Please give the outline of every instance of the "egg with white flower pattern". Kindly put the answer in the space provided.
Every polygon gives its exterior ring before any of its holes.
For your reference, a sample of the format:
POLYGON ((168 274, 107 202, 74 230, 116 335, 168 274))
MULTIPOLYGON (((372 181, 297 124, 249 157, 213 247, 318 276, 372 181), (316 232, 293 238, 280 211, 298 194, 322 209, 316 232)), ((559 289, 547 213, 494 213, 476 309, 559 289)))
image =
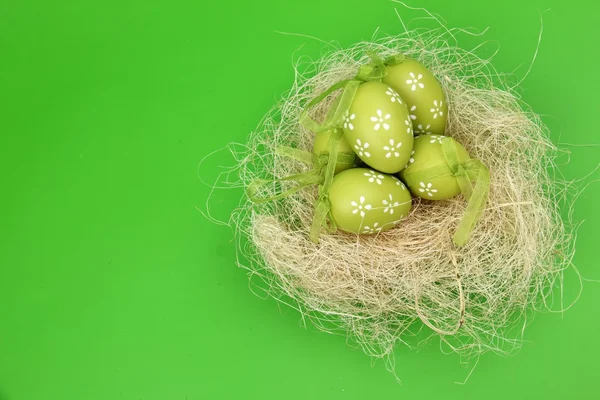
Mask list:
POLYGON ((462 145, 450 137, 438 135, 422 135, 415 138, 414 145, 414 152, 408 165, 400 174, 401 179, 415 196, 431 200, 441 200, 454 197, 461 193, 461 189, 446 159, 442 146, 444 141, 454 141, 456 149, 457 161, 462 163, 470 159, 469 155, 462 145))
POLYGON ((335 176, 329 192, 329 198, 331 206, 331 214, 339 229, 347 232, 359 234, 376 234, 391 229, 402 219, 408 215, 412 205, 412 199, 410 193, 402 182, 396 177, 378 172, 368 168, 352 168, 344 171, 335 176))
POLYGON ((344 118, 343 125, 345 137, 360 159, 369 166, 385 173, 397 173, 405 166, 409 159, 413 144, 413 127, 408 111, 401 97, 389 86, 379 82, 366 82, 359 86, 350 108, 344 118))
MULTIPOLYGON (((327 148, 332 131, 328 130, 320 133, 316 135, 315 140, 313 146, 313 150, 315 155, 328 154, 327 148)), ((337 146, 338 154, 342 153, 355 155, 352 148, 345 138, 342 136, 339 141, 337 146)), ((336 162, 335 173, 336 174, 342 171, 353 167, 355 163, 353 162, 336 162)))
POLYGON ((401 97, 407 105, 413 125, 415 135, 426 134, 444 134, 447 120, 448 106, 441 85, 434 75, 421 63, 412 59, 406 59, 398 64, 386 66, 386 75, 382 82, 392 87, 401 97))

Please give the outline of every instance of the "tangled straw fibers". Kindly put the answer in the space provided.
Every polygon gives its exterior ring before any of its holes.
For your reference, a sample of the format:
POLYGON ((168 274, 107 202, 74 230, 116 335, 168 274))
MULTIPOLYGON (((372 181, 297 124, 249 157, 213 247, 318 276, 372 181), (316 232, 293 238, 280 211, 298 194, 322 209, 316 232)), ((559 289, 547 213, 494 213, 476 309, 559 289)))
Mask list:
MULTIPOLYGON (((442 349, 465 356, 477 356, 489 350, 505 354, 518 348, 529 310, 549 308, 552 297, 552 290, 564 270, 570 266, 574 251, 574 238, 561 218, 559 206, 565 199, 565 186, 553 176, 557 151, 539 117, 524 105, 505 77, 495 72, 488 61, 458 47, 454 34, 462 31, 443 28, 425 31, 409 31, 399 37, 387 37, 330 52, 317 61, 299 63, 293 88, 262 121, 242 150, 239 145, 234 152, 239 162, 237 172, 244 187, 257 178, 279 178, 306 171, 311 167, 274 153, 277 146, 284 145, 311 151, 315 135, 298 124, 303 105, 337 81, 355 76, 359 66, 369 61, 364 51, 371 50, 384 57, 398 53, 420 60, 437 76, 445 91, 449 105, 447 134, 462 143, 471 155, 487 165, 492 175, 488 206, 466 246, 459 248, 452 244, 452 235, 465 210, 466 202, 462 197, 438 202, 415 199, 412 213, 395 228, 375 236, 360 236, 339 232, 331 234, 323 232, 319 245, 309 241, 309 234, 317 188, 309 188, 284 199, 256 205, 246 199, 231 217, 238 234, 241 266, 249 270, 251 281, 265 294, 294 307, 319 328, 329 332, 346 331, 351 343, 357 343, 370 355, 386 359, 393 369, 393 350, 399 342, 413 348, 431 338, 441 338, 442 349)), ((262 188, 261 197, 273 196, 288 188, 288 184, 275 182, 262 188)), ((315 115, 323 117, 332 100, 333 96, 318 107, 315 115)))

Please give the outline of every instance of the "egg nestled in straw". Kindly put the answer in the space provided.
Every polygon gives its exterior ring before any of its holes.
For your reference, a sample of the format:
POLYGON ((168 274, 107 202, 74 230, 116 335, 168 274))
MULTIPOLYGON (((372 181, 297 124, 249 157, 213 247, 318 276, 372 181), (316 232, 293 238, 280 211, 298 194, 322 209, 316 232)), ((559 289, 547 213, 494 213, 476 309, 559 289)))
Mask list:
POLYGON ((329 198, 331 210, 331 214, 338 229, 355 234, 376 234, 391 229, 402 219, 407 216, 411 208, 412 202, 411 195, 403 183, 396 177, 366 168, 353 168, 342 172, 334 177, 329 193, 329 198))
POLYGON ((413 129, 408 110, 401 97, 389 86, 380 82, 364 82, 358 87, 352 103, 343 120, 344 136, 360 159, 366 164, 372 168, 385 173, 392 174, 399 172, 408 162, 413 145, 413 129))
POLYGON ((431 200, 442 200, 454 197, 461 193, 461 187, 457 178, 457 173, 450 164, 444 151, 443 145, 449 145, 457 164, 463 164, 470 159, 469 155, 462 145, 450 137, 439 135, 421 135, 414 139, 414 151, 408 165, 400 174, 401 178, 415 196, 431 200))
POLYGON ((393 88, 402 98, 405 102, 410 114, 410 118, 413 124, 415 135, 426 134, 444 134, 445 130, 448 112, 448 105, 441 86, 438 80, 423 64, 415 60, 406 58, 386 67, 386 74, 383 78, 383 82, 393 88))

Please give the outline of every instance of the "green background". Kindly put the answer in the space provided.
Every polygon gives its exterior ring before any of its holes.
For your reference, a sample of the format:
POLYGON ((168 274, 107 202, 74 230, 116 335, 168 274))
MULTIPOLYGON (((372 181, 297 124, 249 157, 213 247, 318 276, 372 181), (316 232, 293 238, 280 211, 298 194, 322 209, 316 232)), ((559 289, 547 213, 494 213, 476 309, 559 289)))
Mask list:
MULTIPOLYGON (((292 82, 292 55, 318 56, 323 44, 306 38, 276 34, 275 30, 306 34, 348 45, 371 36, 378 27, 385 33, 399 33, 400 27, 391 2, 362 0, 166 1, 32 1, 2 0, 0 6, 0 400, 284 398, 429 398, 462 399, 496 398, 597 399, 600 395, 599 284, 588 282, 577 305, 564 314, 538 314, 525 333, 525 347, 515 357, 483 356, 466 386, 455 385, 469 373, 456 356, 443 356, 435 342, 417 352, 397 350, 397 370, 404 383, 399 386, 380 361, 374 365, 360 350, 348 348, 344 338, 302 328, 298 314, 251 294, 244 272, 236 267, 231 230, 208 222, 194 206, 202 207, 210 190, 199 182, 196 168, 204 155, 233 141, 241 141, 292 82)), ((495 64, 498 70, 524 76, 536 47, 542 11, 545 30, 538 57, 523 86, 523 96, 551 127, 554 140, 580 145, 599 142, 596 125, 599 91, 597 42, 599 5, 582 1, 437 1, 411 2, 443 15, 450 26, 489 28, 490 51, 501 46, 495 64)), ((596 279, 600 185, 592 185, 579 199, 574 217, 582 222, 575 262, 585 277, 596 279)), ((560 168, 567 178, 583 177, 600 162, 599 148, 571 147, 571 163, 560 168)), ((225 219, 240 192, 218 193, 214 204, 216 216, 225 219)), ((231 164, 232 160, 221 152, 199 172, 204 179, 215 178, 218 164, 231 164)), ((577 294, 578 280, 567 274, 565 293, 567 302, 577 294)), ((424 15, 398 6, 407 21, 424 15)))

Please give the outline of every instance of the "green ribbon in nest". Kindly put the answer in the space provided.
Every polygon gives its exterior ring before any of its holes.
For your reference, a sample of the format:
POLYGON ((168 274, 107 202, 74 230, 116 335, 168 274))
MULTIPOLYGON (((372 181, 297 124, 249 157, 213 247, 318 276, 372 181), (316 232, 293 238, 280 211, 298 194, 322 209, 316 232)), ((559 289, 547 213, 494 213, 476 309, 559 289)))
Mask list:
POLYGON ((318 243, 321 226, 331 233, 337 230, 334 220, 330 216, 330 204, 328 196, 333 179, 335 168, 337 162, 348 163, 355 162, 355 153, 338 153, 338 144, 344 130, 338 128, 334 128, 327 144, 327 152, 317 155, 298 149, 282 146, 277 149, 275 153, 303 162, 312 166, 311 170, 305 173, 291 175, 277 180, 256 179, 247 187, 247 195, 254 203, 262 203, 287 197, 308 186, 319 185, 318 197, 315 202, 315 211, 311 228, 310 237, 313 242, 318 243), (269 197, 261 197, 256 194, 264 186, 273 182, 284 182, 286 181, 296 182, 295 186, 277 195, 269 197))
MULTIPOLYGON (((372 62, 359 68, 358 74, 354 78, 337 82, 308 103, 300 117, 300 122, 304 127, 317 134, 328 130, 332 131, 325 152, 319 155, 291 147, 281 146, 276 149, 276 154, 293 158, 313 167, 309 172, 291 175, 278 180, 255 179, 246 190, 250 200, 256 203, 262 203, 287 197, 308 186, 319 185, 318 196, 314 205, 315 210, 310 232, 310 239, 315 243, 319 242, 321 228, 333 233, 337 228, 331 214, 329 192, 333 179, 336 162, 349 163, 354 161, 355 153, 338 153, 338 143, 343 134, 342 126, 345 115, 350 109, 359 86, 364 82, 381 80, 386 75, 386 66, 399 64, 406 58, 401 54, 394 55, 383 60, 372 52, 367 52, 372 62), (334 102, 322 123, 318 123, 309 115, 309 111, 337 90, 344 90, 334 102), (296 182, 295 186, 277 195, 269 197, 261 197, 257 195, 261 188, 270 183, 287 181, 296 182)), ((453 174, 457 179, 463 194, 469 202, 465 213, 453 238, 454 243, 460 246, 465 244, 475 224, 484 210, 489 188, 489 171, 479 160, 471 159, 464 163, 459 163, 453 140, 445 140, 452 144, 444 146, 444 154, 453 174), (472 181, 476 181, 475 187, 472 186, 472 181)), ((447 175, 447 168, 437 174, 437 176, 447 175)), ((432 177, 431 173, 436 173, 435 169, 428 169, 428 177, 432 177)))
POLYGON ((313 185, 319 185, 318 196, 314 205, 315 210, 311 227, 310 238, 314 243, 318 244, 321 228, 333 233, 337 228, 330 212, 329 190, 333 181, 336 162, 349 163, 355 160, 355 153, 338 153, 338 144, 344 132, 341 128, 345 114, 349 111, 357 91, 361 83, 369 81, 380 81, 385 74, 385 64, 375 53, 368 53, 372 60, 371 64, 361 66, 358 73, 354 78, 341 81, 333 85, 308 103, 300 117, 300 122, 304 127, 317 134, 328 130, 332 131, 325 151, 319 156, 305 151, 285 146, 281 146, 276 149, 276 153, 298 160, 312 166, 311 170, 306 173, 291 175, 284 178, 272 180, 258 179, 252 182, 247 189, 247 195, 254 203, 261 203, 280 199, 291 195, 305 187, 313 185), (318 123, 309 115, 309 111, 326 99, 330 95, 339 90, 343 90, 342 94, 336 99, 327 114, 323 123, 318 123), (275 196, 261 198, 257 193, 264 186, 273 182, 284 182, 286 181, 296 182, 295 186, 275 196))
POLYGON ((357 75, 351 79, 341 81, 333 85, 326 90, 307 104, 300 118, 300 123, 306 128, 313 132, 318 133, 342 126, 345 115, 349 110, 353 102, 358 88, 362 83, 370 81, 380 81, 386 74, 386 65, 374 52, 368 52, 369 57, 372 59, 372 63, 367 65, 361 66, 357 75), (343 88, 341 96, 333 104, 324 122, 320 124, 313 120, 309 114, 309 110, 320 103, 334 92, 343 88))

